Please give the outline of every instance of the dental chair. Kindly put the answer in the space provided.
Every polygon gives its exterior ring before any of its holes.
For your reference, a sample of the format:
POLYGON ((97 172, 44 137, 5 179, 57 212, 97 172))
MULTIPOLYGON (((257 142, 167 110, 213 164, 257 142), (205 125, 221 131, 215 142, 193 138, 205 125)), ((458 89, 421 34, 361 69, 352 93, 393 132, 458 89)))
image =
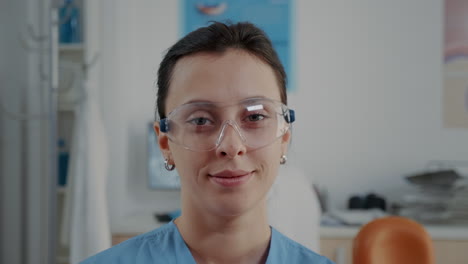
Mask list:
POLYGON ((278 176, 270 191, 267 201, 269 221, 272 226, 285 235, 299 243, 316 252, 319 252, 319 235, 321 212, 320 205, 317 195, 312 187, 312 181, 305 174, 302 170, 291 164, 287 164, 280 167, 278 176))
POLYGON ((434 253, 431 238, 422 225, 412 220, 401 217, 386 217, 374 220, 363 226, 354 240, 353 247, 353 264, 435 264, 434 253))

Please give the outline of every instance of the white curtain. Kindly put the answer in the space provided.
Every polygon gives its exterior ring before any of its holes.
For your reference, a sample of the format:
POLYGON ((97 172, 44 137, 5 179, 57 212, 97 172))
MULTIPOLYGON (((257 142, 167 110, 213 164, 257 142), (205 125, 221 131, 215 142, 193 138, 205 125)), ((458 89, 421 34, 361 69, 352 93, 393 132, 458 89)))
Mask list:
POLYGON ((111 237, 106 192, 108 168, 108 150, 106 133, 102 118, 99 102, 100 77, 99 72, 99 11, 100 1, 85 1, 84 12, 86 16, 84 31, 85 37, 84 76, 81 88, 82 92, 76 103, 72 148, 70 154, 69 185, 66 200, 65 218, 61 241, 69 246, 70 252, 70 263, 74 264, 111 246, 111 237))
POLYGON ((77 107, 74 133, 73 150, 71 154, 71 166, 70 175, 72 180, 70 188, 71 192, 70 247, 70 259, 71 263, 77 263, 87 257, 110 247, 111 245, 111 238, 108 214, 106 191, 106 181, 108 165, 107 141, 105 132, 97 102, 97 93, 90 92, 91 89, 98 89, 93 85, 89 83, 84 85, 88 95, 86 99, 77 107))

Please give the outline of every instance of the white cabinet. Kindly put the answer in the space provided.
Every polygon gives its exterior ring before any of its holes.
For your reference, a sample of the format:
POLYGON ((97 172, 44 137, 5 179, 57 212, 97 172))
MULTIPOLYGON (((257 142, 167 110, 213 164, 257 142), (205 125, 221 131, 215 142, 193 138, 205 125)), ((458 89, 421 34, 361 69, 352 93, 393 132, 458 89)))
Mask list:
MULTIPOLYGON (((426 228, 433 240, 434 252, 436 260, 435 264, 464 264, 468 258, 468 226, 426 226, 426 228)), ((321 227, 321 234, 320 244, 321 248, 321 254, 336 262, 336 264, 352 264, 352 254, 353 240, 360 228, 355 227, 321 227)))
MULTIPOLYGON (((427 229, 433 239, 436 260, 436 264, 465 264, 468 257, 468 227, 438 226, 428 226, 427 229)), ((360 228, 355 227, 321 227, 320 233, 321 237, 320 242, 320 254, 326 256, 337 264, 352 264, 352 254, 353 240, 360 228)), ((115 245, 142 233, 140 232, 131 232, 125 230, 112 235, 112 244, 115 245)))

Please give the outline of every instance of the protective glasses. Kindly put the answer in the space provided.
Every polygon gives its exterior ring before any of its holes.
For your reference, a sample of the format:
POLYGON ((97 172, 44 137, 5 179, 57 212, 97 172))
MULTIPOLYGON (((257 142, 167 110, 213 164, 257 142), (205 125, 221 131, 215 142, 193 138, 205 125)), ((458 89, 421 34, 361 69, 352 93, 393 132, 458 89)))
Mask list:
POLYGON ((264 98, 251 98, 232 104, 221 104, 209 102, 195 102, 182 105, 170 112, 166 118, 160 120, 160 131, 167 134, 168 138, 173 142, 180 145, 189 150, 196 151, 209 151, 217 148, 222 141, 229 127, 234 130, 238 134, 244 145, 252 149, 256 149, 264 147, 272 143, 286 133, 290 128, 295 119, 295 112, 280 102, 264 98))

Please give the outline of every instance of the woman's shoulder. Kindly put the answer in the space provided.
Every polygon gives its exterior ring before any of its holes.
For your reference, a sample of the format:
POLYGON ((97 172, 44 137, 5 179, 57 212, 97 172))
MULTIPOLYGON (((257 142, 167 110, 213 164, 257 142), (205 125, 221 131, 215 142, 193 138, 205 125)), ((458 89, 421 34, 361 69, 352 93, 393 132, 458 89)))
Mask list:
POLYGON ((322 256, 300 244, 287 237, 272 227, 272 237, 270 247, 270 251, 268 259, 267 264, 282 263, 301 263, 324 264, 333 264, 333 262, 326 257, 322 256))
POLYGON ((177 240, 177 233, 175 225, 172 222, 170 223, 146 233, 139 235, 114 246, 82 261, 80 264, 111 263, 153 263, 152 259, 156 255, 160 259, 164 259, 166 255, 170 257, 171 251, 176 250, 171 246, 178 243, 174 240, 177 240))

